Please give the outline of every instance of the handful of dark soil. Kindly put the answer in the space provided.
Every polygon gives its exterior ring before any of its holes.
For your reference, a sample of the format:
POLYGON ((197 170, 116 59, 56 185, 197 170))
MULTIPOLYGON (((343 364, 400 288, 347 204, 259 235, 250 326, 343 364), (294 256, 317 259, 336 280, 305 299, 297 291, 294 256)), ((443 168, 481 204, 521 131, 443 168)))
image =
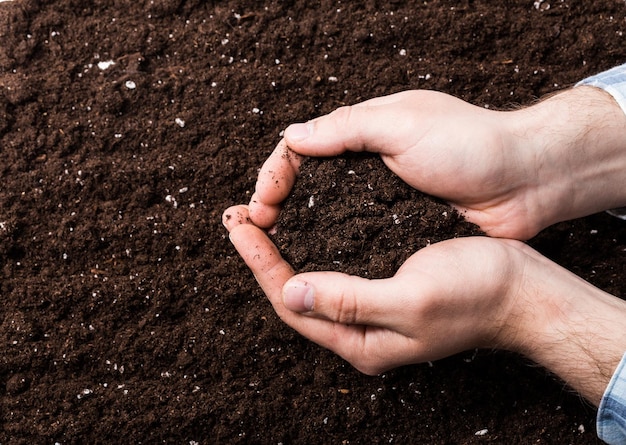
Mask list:
POLYGON ((276 234, 272 237, 282 254, 298 272, 318 270, 332 270, 369 278, 386 278, 392 276, 410 255, 429 244, 451 238, 482 234, 478 227, 466 221, 448 204, 414 189, 404 182, 387 168, 378 155, 350 154, 341 157, 329 158, 308 158, 302 163, 298 179, 279 217, 276 234))

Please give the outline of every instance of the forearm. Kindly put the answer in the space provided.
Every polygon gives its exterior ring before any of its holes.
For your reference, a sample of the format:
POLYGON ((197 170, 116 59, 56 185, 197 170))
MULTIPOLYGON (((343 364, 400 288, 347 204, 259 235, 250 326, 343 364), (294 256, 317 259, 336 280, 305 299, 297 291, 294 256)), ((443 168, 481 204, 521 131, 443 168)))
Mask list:
POLYGON ((597 87, 581 86, 562 92, 533 106, 510 113, 508 123, 517 136, 518 146, 514 149, 526 152, 533 166, 533 177, 529 179, 529 193, 534 195, 532 200, 535 204, 532 216, 540 220, 540 226, 545 227, 555 223, 626 205, 626 115, 612 96, 597 87))
POLYGON ((553 326, 548 325, 545 329, 552 330, 551 337, 547 336, 546 349, 536 350, 531 354, 536 361, 552 371, 589 401, 598 406, 605 390, 626 348, 626 308, 623 301, 606 295, 590 295, 594 292, 583 292, 580 300, 595 299, 595 301, 574 302, 558 316, 553 326))
POLYGON ((511 316, 513 332, 508 338, 510 343, 508 347, 521 353, 553 372, 584 397, 597 406, 612 376, 626 349, 626 302, 600 290, 568 271, 546 259, 537 256, 528 264, 524 275, 533 279, 522 279, 511 316))

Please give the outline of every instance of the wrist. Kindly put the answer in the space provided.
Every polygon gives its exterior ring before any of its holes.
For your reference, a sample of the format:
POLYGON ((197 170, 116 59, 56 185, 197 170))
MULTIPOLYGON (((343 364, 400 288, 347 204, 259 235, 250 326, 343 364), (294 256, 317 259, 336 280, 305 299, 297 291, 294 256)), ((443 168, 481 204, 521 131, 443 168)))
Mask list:
POLYGON ((626 116, 615 100, 606 92, 595 87, 581 86, 559 93, 533 106, 510 113, 509 128, 515 139, 515 150, 525 159, 528 167, 526 184, 529 213, 540 229, 559 222, 626 205, 626 116))

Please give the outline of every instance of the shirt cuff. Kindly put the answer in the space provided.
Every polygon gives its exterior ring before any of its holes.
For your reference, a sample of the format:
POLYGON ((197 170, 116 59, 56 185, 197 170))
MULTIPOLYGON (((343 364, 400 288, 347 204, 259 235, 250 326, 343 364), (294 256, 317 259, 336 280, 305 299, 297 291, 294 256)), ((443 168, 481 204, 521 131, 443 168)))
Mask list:
POLYGON ((596 424, 598 437, 609 445, 626 444, 626 355, 625 353, 606 389, 599 407, 598 411, 596 424))
MULTIPOLYGON (((575 86, 592 86, 603 89, 614 98, 624 113, 626 114, 626 64, 624 64, 587 78, 577 83, 575 86)), ((621 208, 608 211, 608 213, 621 219, 626 220, 626 208, 621 208)))
POLYGON ((576 84, 576 86, 592 86, 600 88, 611 94, 624 112, 626 114, 626 63, 585 79, 584 79, 576 84))

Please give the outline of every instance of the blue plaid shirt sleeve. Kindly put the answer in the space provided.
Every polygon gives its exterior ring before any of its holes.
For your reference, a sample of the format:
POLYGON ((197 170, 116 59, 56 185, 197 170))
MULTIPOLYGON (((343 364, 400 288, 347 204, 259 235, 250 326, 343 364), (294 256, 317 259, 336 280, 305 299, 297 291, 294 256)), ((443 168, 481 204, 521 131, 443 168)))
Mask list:
POLYGON ((624 112, 626 113, 626 64, 621 65, 582 80, 575 85, 580 86, 585 85, 597 87, 603 89, 612 95, 624 112))
MULTIPOLYGON (((626 113, 626 63, 585 79, 577 83, 576 86, 580 86, 584 85, 597 87, 602 89, 611 94, 623 111, 626 113)), ((620 208, 606 211, 615 217, 626 220, 626 206, 620 208)))
POLYGON ((604 394, 598 410, 597 419, 597 434, 600 439, 611 445, 626 444, 626 354, 624 354, 604 394))

